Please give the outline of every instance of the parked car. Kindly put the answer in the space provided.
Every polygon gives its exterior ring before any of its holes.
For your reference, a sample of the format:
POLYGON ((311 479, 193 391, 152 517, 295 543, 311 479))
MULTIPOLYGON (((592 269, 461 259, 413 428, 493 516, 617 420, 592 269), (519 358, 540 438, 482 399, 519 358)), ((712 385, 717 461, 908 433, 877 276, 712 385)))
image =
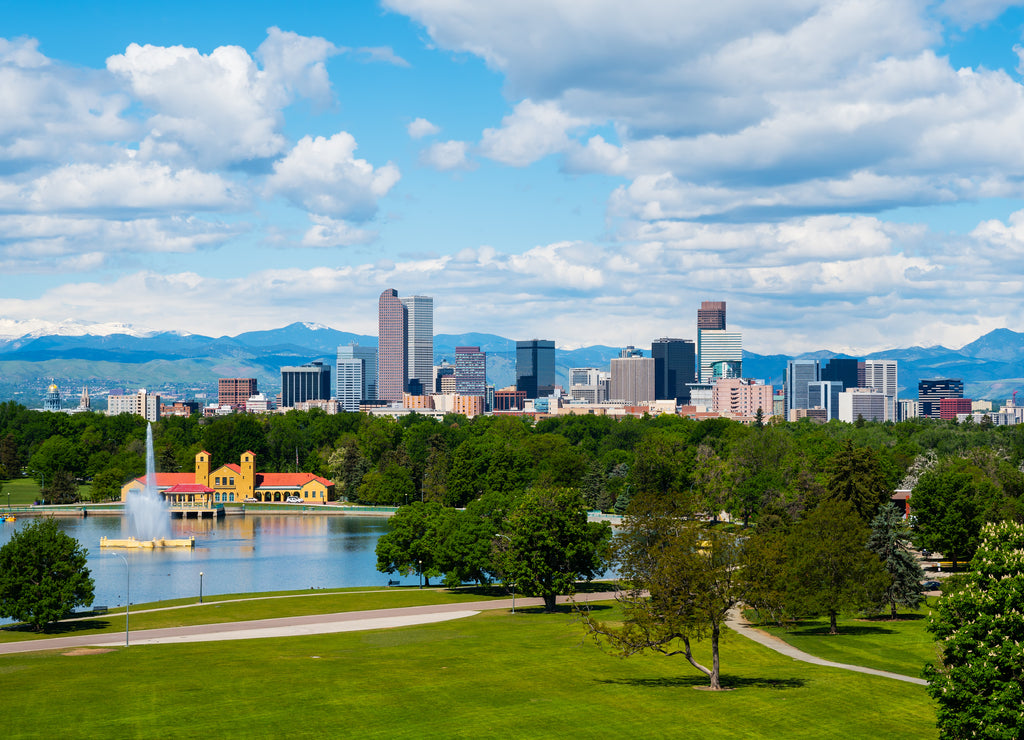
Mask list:
POLYGON ((254 497, 244 498, 244 503, 256 503, 258 500, 254 497))
POLYGON ((934 591, 941 590, 941 583, 936 580, 929 580, 921 583, 922 589, 925 591, 934 591))
POLYGON ((302 501, 301 497, 295 496, 288 496, 286 500, 286 502, 291 503, 301 503, 302 501))

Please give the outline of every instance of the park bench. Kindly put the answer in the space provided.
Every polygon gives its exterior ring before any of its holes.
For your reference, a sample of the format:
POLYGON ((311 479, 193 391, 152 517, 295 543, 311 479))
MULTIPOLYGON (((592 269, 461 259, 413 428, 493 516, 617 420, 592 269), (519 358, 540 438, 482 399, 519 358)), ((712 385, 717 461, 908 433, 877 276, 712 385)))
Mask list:
POLYGON ((401 585, 399 580, 388 580, 387 585, 388 587, 401 585))

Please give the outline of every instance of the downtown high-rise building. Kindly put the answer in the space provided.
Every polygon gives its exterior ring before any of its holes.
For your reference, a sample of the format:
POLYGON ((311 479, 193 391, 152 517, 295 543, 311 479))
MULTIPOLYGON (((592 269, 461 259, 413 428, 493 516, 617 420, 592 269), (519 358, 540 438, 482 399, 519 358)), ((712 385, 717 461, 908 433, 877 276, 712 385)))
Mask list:
POLYGON ((791 412, 796 409, 811 409, 809 390, 810 384, 821 380, 821 369, 819 360, 789 360, 787 364, 784 384, 785 406, 785 417, 787 421, 791 420, 791 412))
POLYGON ((714 382, 715 377, 742 377, 742 333, 718 329, 698 329, 698 383, 709 384, 714 382))
POLYGON ((320 361, 316 361, 299 366, 287 366, 281 368, 281 407, 290 408, 301 402, 316 400, 329 400, 332 394, 331 381, 331 367, 320 361))
POLYGON ((409 392, 429 393, 433 385, 433 297, 420 295, 401 298, 401 302, 406 309, 406 386, 409 392))
POLYGON ((347 411, 358 411, 361 401, 377 401, 377 348, 361 346, 353 344, 338 346, 336 365, 336 398, 340 407, 347 411))
POLYGON ((633 356, 629 357, 612 358, 610 362, 610 377, 609 401, 622 402, 628 405, 638 405, 648 403, 655 400, 655 359, 633 356))
POLYGON ((851 358, 833 358, 821 367, 821 380, 839 383, 843 384, 841 390, 847 390, 858 387, 863 377, 863 361, 851 358))
MULTIPOLYGON (((843 382, 832 380, 811 381, 807 385, 808 400, 806 409, 819 408, 824 409, 828 420, 839 419, 839 394, 845 390, 843 382)), ((821 375, 824 376, 824 368, 821 375)))
POLYGON ((697 329, 722 330, 726 330, 726 303, 723 301, 703 301, 698 311, 697 318, 697 329))
POLYGON ((379 400, 392 401, 401 401, 407 385, 407 341, 406 322, 407 310, 395 289, 387 289, 379 296, 378 371, 377 395, 379 400))
POLYGON ((528 399, 534 399, 548 396, 553 392, 555 383, 555 346, 552 340, 533 339, 516 342, 516 390, 525 392, 528 399))
POLYGON ((864 376, 862 387, 874 389, 886 396, 886 419, 896 420, 898 404, 898 381, 897 360, 867 360, 863 362, 864 376))
POLYGON ((923 379, 918 382, 919 417, 941 419, 940 412, 941 400, 949 398, 963 398, 964 386, 962 379, 948 378, 938 378, 934 379, 923 379))
POLYGON ((655 398, 659 400, 675 399, 677 403, 689 403, 690 391, 688 384, 696 382, 696 352, 694 342, 690 340, 664 337, 652 341, 651 356, 655 362, 655 398))
POLYGON ((478 346, 460 346, 455 348, 455 377, 456 393, 465 396, 486 396, 486 353, 482 352, 478 346))

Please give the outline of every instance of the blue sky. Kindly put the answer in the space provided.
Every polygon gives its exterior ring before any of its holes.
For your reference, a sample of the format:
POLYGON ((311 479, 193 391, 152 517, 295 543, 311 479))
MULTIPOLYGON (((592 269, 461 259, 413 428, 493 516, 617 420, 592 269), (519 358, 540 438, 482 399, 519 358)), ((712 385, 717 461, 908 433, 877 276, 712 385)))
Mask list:
POLYGON ((828 349, 863 352, 913 344, 959 346, 996 327, 1024 330, 1021 276, 1024 271, 1024 9, 998 0, 707 2, 532 0, 503 4, 458 0, 385 0, 381 3, 0 3, 0 218, 0 335, 13 335, 67 319, 219 335, 314 320, 347 331, 375 333, 377 295, 386 288, 435 296, 435 330, 553 338, 562 346, 643 344, 660 335, 691 337, 700 300, 727 300, 730 327, 743 330, 746 348, 765 353, 828 349))

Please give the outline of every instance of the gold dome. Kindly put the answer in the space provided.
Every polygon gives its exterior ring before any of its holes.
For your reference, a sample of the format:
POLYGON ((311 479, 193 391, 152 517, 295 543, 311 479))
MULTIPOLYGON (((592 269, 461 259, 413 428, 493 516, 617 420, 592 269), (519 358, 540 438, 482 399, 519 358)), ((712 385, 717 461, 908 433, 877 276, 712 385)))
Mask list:
POLYGON ((48 388, 48 392, 52 393, 57 392, 59 390, 56 384, 53 383, 52 382, 48 388))

